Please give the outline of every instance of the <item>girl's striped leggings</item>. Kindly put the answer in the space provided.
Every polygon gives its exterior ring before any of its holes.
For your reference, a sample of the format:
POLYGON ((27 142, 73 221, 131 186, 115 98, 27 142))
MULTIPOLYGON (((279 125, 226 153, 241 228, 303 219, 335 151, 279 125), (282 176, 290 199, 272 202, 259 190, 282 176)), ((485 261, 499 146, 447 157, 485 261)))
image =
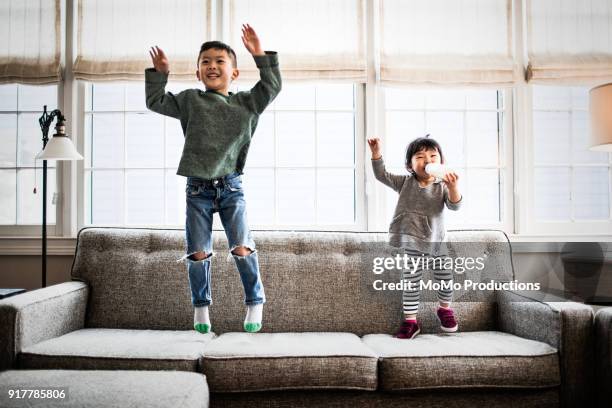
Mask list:
POLYGON ((442 302, 451 302, 453 293, 452 288, 452 269, 444 269, 444 256, 440 257, 436 257, 426 254, 409 249, 405 249, 405 253, 410 257, 423 259, 416 268, 411 267, 402 271, 402 279, 406 282, 411 282, 410 290, 408 287, 403 291, 403 312, 405 316, 417 314, 419 306, 420 294, 420 284, 423 275, 423 271, 428 269, 433 270, 434 280, 437 283, 445 283, 450 284, 449 288, 441 287, 437 292, 438 300, 442 302), (425 261, 429 260, 429 265, 425 261))

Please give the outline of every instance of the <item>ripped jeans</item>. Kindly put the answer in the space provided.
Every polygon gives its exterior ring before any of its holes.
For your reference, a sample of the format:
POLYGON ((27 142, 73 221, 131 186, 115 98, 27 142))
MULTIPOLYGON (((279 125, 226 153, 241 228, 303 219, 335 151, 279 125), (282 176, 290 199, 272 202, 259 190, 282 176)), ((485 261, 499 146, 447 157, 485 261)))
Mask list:
POLYGON ((239 273, 244 289, 246 305, 260 304, 265 302, 264 290, 259 271, 258 255, 247 223, 245 203, 240 174, 235 173, 211 181, 188 176, 186 191, 186 236, 187 252, 185 257, 191 291, 192 303, 195 307, 206 306, 212 304, 211 287, 212 235, 213 213, 218 212, 228 240, 230 252, 235 248, 241 246, 249 248, 252 252, 246 256, 232 255, 239 273), (198 261, 191 259, 190 255, 201 251, 206 252, 207 258, 198 261))

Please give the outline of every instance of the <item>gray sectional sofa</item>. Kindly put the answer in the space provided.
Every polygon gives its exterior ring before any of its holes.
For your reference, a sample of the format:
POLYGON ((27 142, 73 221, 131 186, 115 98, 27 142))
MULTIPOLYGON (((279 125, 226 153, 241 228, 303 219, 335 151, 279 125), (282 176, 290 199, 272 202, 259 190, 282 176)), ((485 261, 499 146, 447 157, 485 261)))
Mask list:
MULTIPOLYGON (((457 334, 441 334, 435 312, 435 293, 424 293, 420 314, 422 334, 412 341, 392 338, 401 318, 401 291, 373 291, 372 260, 385 245, 386 233, 254 232, 267 297, 263 332, 252 334, 242 332, 244 312, 242 289, 222 233, 215 233, 213 268, 213 302, 211 316, 214 334, 202 335, 192 330, 192 310, 185 266, 176 261, 184 254, 183 230, 91 228, 80 231, 72 273, 73 281, 19 295, 0 301, 0 371, 0 382, 20 373, 73 373, 77 369, 94 376, 97 370, 114 370, 118 379, 124 373, 171 370, 204 374, 212 407, 260 406, 265 407, 394 407, 473 406, 480 403, 494 406, 563 407, 588 405, 592 397, 592 308, 576 303, 543 303, 512 291, 458 291, 454 308, 461 328, 457 334)), ((455 280, 513 281, 514 273, 507 236, 497 231, 454 231, 449 234, 451 251, 482 255, 486 261, 483 271, 467 271, 455 280)), ((176 389, 187 386, 177 377, 176 389)))
POLYGON ((595 345, 596 360, 595 371, 597 391, 597 406, 601 408, 612 406, 612 307, 599 309, 595 317, 595 345))

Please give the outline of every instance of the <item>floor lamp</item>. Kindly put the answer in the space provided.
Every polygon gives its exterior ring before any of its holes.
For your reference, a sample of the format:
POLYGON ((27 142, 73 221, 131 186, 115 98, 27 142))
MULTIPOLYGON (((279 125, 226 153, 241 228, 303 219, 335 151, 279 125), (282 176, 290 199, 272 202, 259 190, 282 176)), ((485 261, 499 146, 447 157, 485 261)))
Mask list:
POLYGON ((47 160, 82 160, 83 158, 77 151, 69 137, 65 133, 65 119, 60 110, 56 109, 49 113, 47 111, 47 106, 44 104, 44 111, 39 121, 43 136, 43 149, 36 157, 37 160, 43 160, 43 170, 42 235, 42 287, 46 287, 47 277, 47 232, 46 228, 47 184, 47 160), (56 129, 56 133, 49 141, 48 134, 50 126, 57 117, 56 129))

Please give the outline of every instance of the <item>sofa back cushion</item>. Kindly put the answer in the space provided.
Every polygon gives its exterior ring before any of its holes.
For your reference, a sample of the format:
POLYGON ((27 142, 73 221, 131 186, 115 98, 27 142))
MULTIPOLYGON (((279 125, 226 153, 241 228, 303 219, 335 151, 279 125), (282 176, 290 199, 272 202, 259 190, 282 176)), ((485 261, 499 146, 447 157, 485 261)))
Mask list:
MULTIPOLYGON (((264 332, 318 331, 351 332, 360 335, 371 333, 389 333, 395 330, 401 316, 402 290, 374 290, 374 281, 397 282, 402 273, 398 271, 385 271, 381 275, 373 273, 374 258, 387 258, 395 254, 386 244, 387 235, 382 233, 292 232, 254 232, 267 301, 264 311, 264 332)), ((73 278, 87 282, 91 286, 86 323, 87 327, 178 330, 192 328, 192 310, 186 265, 176 261, 184 255, 184 230, 170 230, 104 228, 88 228, 80 231, 72 274, 73 278)), ((215 231, 212 267, 212 286, 213 304, 210 309, 213 330, 218 334, 230 331, 241 331, 245 310, 242 286, 223 233, 215 231)), ((466 279, 477 281, 508 281, 514 279, 507 237, 500 231, 457 231, 449 233, 449 248, 453 257, 482 257, 484 269, 455 274, 455 281, 460 284, 466 279)), ((495 327, 495 305, 493 292, 473 290, 457 290, 454 306, 463 331, 490 330, 495 327)), ((439 324, 435 315, 436 291, 423 291, 420 316, 424 332, 436 332, 439 324)), ((426 272, 424 279, 433 281, 433 277, 426 272)))

